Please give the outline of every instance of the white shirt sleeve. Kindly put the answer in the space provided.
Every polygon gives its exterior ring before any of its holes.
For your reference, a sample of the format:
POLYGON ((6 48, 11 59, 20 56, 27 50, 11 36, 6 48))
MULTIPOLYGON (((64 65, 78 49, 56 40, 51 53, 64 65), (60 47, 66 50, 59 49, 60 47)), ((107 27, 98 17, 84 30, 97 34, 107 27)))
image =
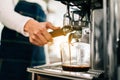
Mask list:
POLYGON ((31 19, 30 17, 26 17, 21 15, 18 13, 14 11, 14 6, 12 0, 0 0, 0 20, 2 23, 3 24, 10 29, 14 30, 24 35, 24 36, 28 36, 28 33, 25 33, 24 30, 24 26, 27 22, 30 18, 31 19))

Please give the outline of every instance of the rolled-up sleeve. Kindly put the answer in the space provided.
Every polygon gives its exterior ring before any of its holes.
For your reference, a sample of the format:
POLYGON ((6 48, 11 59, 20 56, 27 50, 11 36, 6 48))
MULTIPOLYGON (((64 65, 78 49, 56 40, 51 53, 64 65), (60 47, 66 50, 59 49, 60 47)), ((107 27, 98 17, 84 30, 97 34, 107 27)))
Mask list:
POLYGON ((12 0, 0 0, 0 20, 4 25, 10 29, 14 30, 24 35, 24 36, 28 36, 28 33, 24 32, 24 27, 28 20, 32 19, 33 18, 23 16, 18 13, 14 11, 14 6, 12 0))

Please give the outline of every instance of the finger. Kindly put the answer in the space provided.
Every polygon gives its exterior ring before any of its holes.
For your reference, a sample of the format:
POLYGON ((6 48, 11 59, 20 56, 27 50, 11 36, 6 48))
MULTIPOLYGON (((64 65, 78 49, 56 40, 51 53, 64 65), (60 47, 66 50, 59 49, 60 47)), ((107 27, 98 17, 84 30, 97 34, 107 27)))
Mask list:
POLYGON ((50 33, 45 30, 45 31, 42 32, 42 34, 45 38, 47 41, 52 41, 52 37, 50 33))
POLYGON ((43 45, 48 43, 48 41, 43 34, 44 33, 38 33, 40 34, 36 34, 36 37, 39 39, 36 39, 36 41, 42 44, 43 44, 43 45))
POLYGON ((35 34, 31 36, 30 37, 30 42, 37 45, 41 45, 39 46, 46 44, 47 42, 47 40, 42 36, 44 35, 39 34, 35 34))
POLYGON ((32 38, 30 36, 29 40, 31 44, 32 42, 32 44, 37 46, 41 46, 43 45, 32 38))

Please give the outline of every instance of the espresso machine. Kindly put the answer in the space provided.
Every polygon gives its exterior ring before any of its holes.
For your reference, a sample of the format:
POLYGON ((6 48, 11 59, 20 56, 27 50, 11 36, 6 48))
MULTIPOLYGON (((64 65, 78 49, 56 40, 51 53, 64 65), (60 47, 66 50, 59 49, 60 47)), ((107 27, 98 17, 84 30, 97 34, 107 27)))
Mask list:
MULTIPOLYGON (((104 79, 107 80, 119 80, 118 76, 119 74, 119 59, 117 59, 120 52, 118 51, 119 45, 118 43, 120 35, 119 36, 120 26, 119 22, 120 20, 120 16, 118 14, 120 13, 119 11, 120 5, 120 1, 118 0, 74 0, 76 1, 71 0, 67 0, 63 1, 64 0, 58 0, 60 1, 64 4, 67 5, 68 11, 68 15, 70 11, 70 7, 76 6, 80 11, 79 10, 79 15, 83 17, 82 18, 86 16, 87 14, 87 20, 85 20, 85 24, 83 19, 79 20, 85 25, 80 24, 79 27, 85 27, 87 24, 87 28, 89 25, 90 33, 89 42, 91 46, 90 45, 91 59, 91 69, 96 70, 103 70, 104 72, 104 79)), ((75 27, 73 28, 75 31, 76 27, 76 26, 73 25, 75 27)), ((78 27, 77 29, 79 29, 78 27)))
POLYGON ((90 44, 90 69, 86 72, 74 72, 68 71, 68 72, 61 69, 61 66, 58 64, 47 65, 41 66, 37 66, 30 68, 28 68, 28 72, 31 72, 33 75, 32 80, 34 80, 34 75, 36 74, 55 77, 57 76, 58 77, 67 80, 65 79, 79 80, 119 80, 120 71, 119 66, 119 57, 118 57, 120 52, 119 50, 120 46, 118 42, 119 42, 120 34, 120 10, 119 11, 120 5, 120 1, 118 0, 55 0, 62 3, 67 6, 67 12, 63 15, 64 19, 63 21, 64 26, 63 27, 59 32, 59 34, 57 34, 57 30, 55 33, 50 33, 54 36, 66 35, 70 33, 68 42, 72 42, 72 41, 76 42, 80 42, 81 41, 90 44), (82 32, 86 27, 89 31, 86 32, 87 36, 88 35, 90 36, 82 40, 82 32), (87 41, 84 40, 88 39, 87 40, 87 41))

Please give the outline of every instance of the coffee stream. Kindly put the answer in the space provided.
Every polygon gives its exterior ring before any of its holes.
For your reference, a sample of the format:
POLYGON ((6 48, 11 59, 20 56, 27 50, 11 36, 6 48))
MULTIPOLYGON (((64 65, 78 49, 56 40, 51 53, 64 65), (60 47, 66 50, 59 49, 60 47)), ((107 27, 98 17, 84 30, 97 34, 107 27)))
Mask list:
POLYGON ((73 36, 73 34, 71 32, 68 37, 68 41, 69 51, 70 63, 71 66, 71 59, 72 61, 71 57, 72 59, 71 54, 71 45, 70 47, 73 36))

